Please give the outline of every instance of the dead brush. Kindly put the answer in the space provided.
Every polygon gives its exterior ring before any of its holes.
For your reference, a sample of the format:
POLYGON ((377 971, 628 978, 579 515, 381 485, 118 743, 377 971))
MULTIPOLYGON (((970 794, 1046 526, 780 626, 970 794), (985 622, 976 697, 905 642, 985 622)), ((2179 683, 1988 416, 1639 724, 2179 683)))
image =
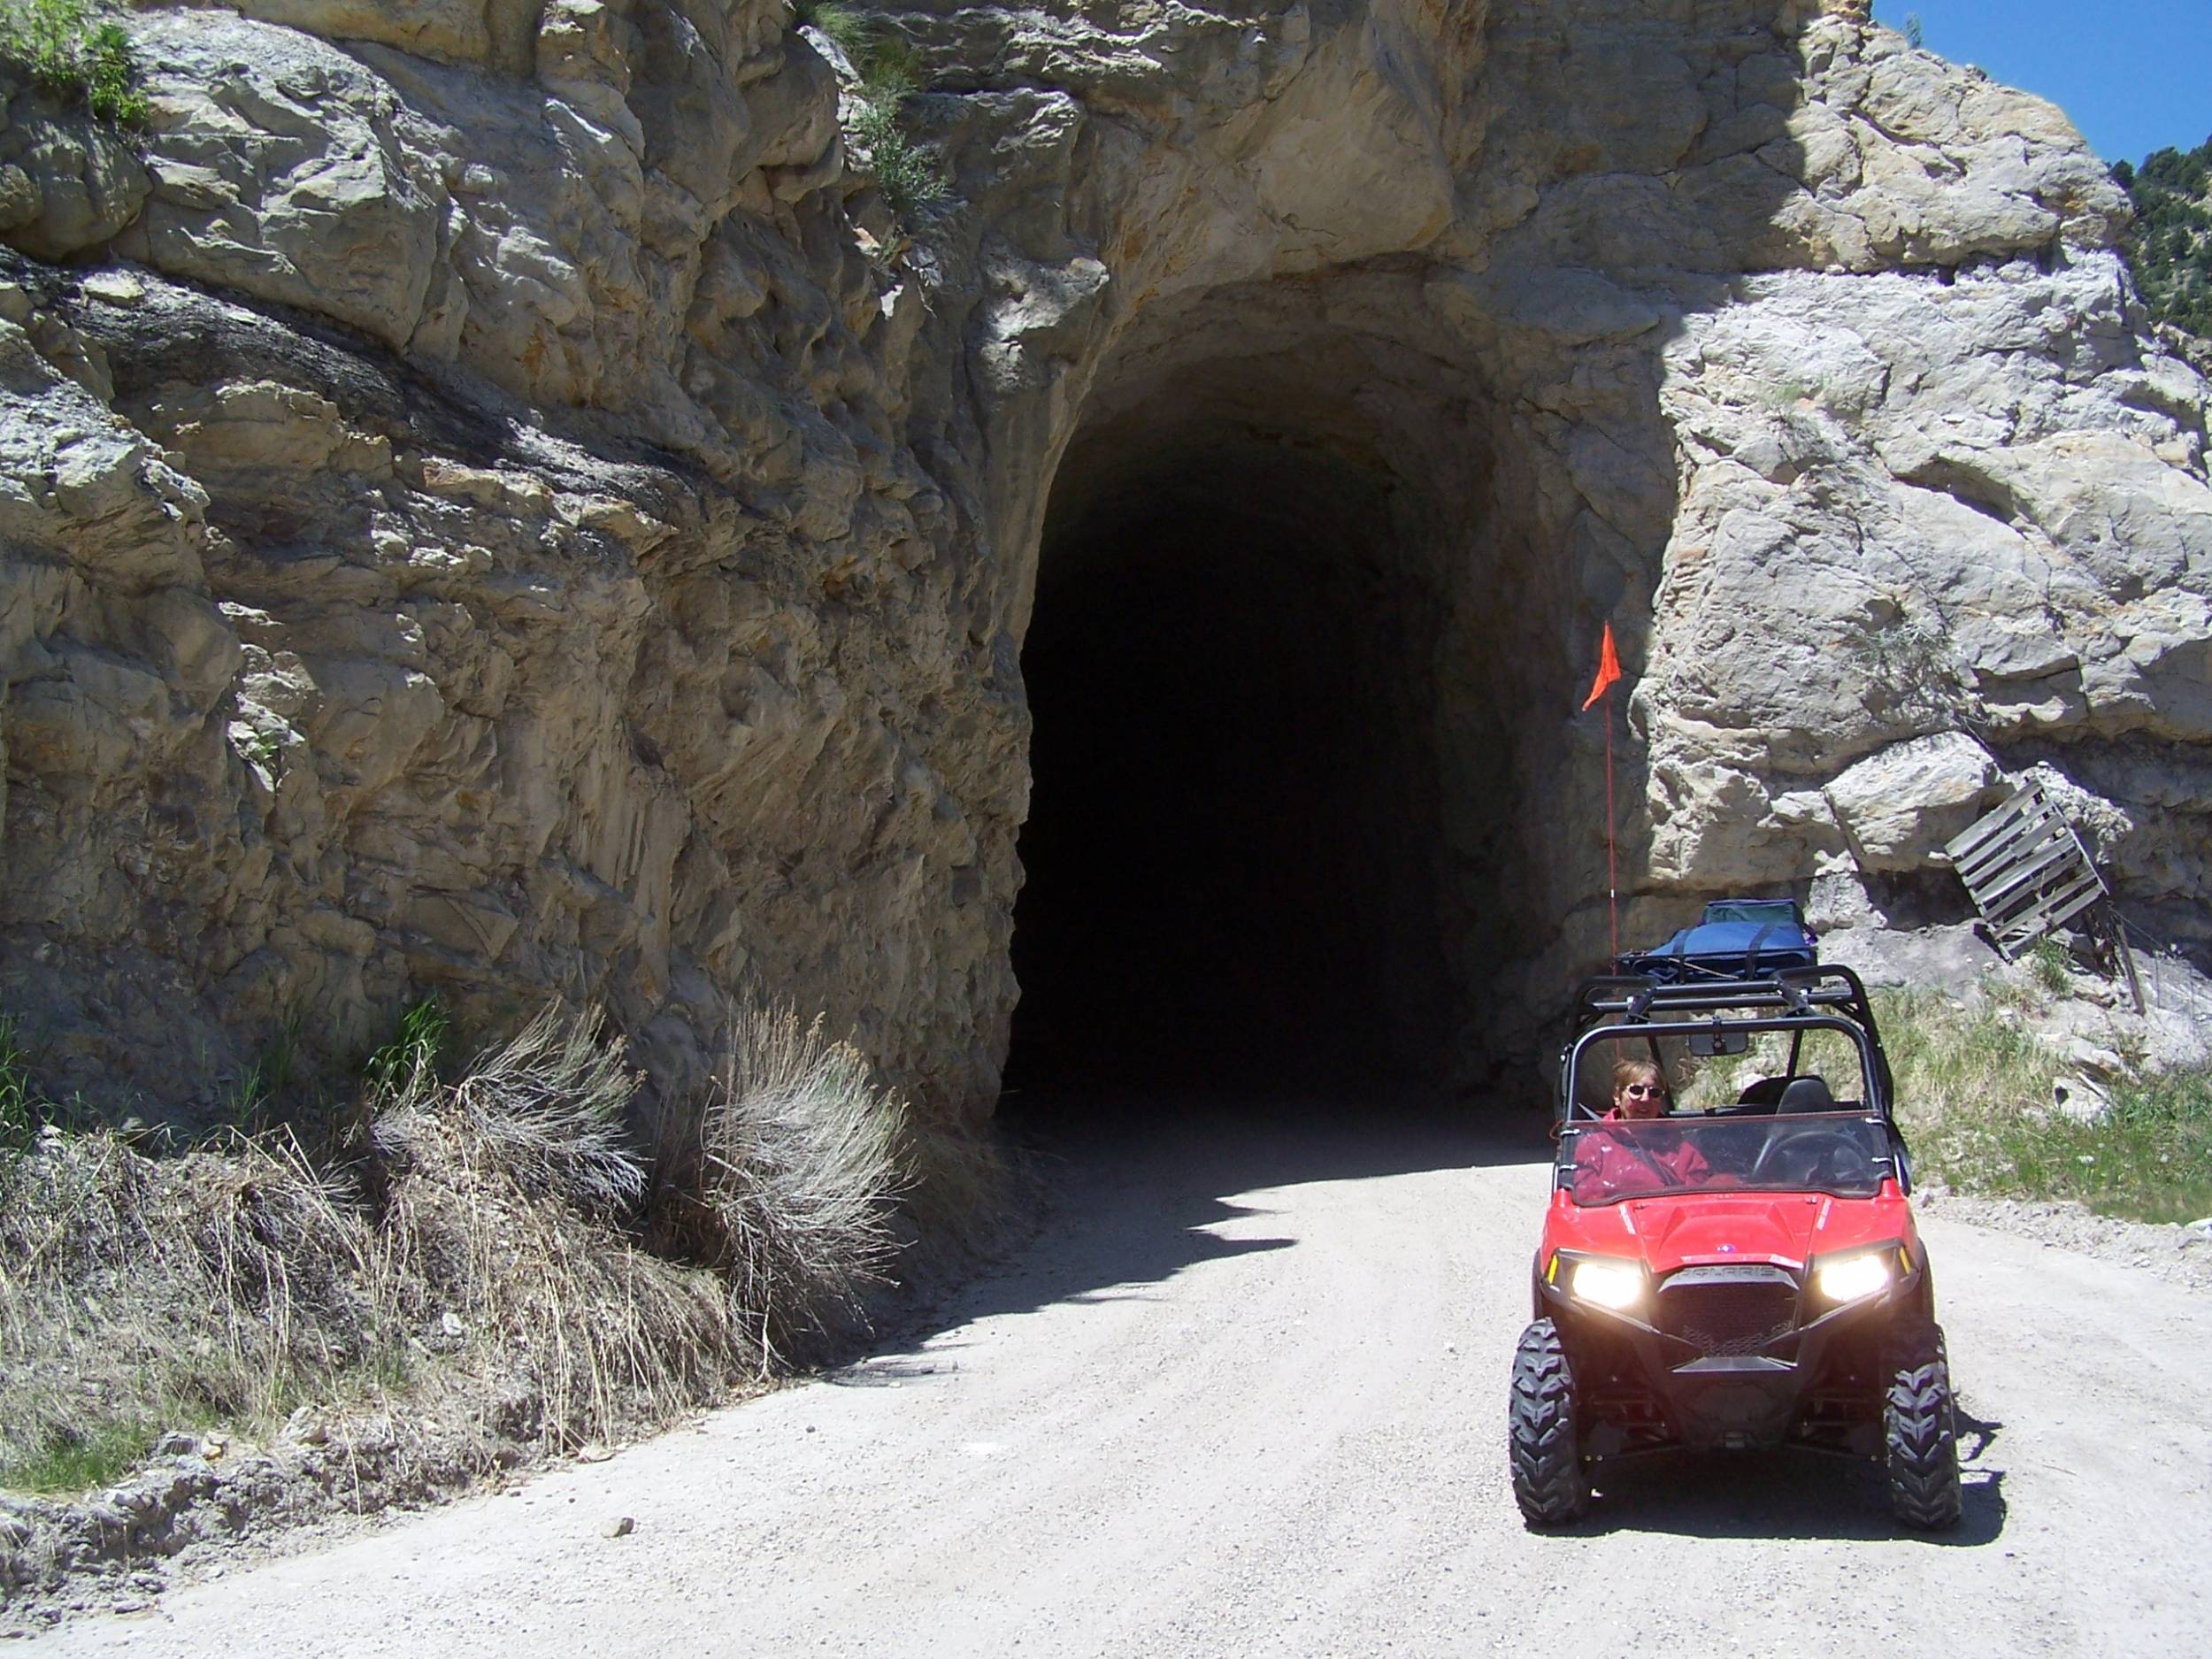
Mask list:
POLYGON ((713 1276, 654 1257, 614 1227, 645 1189, 644 1168, 622 1143, 620 1123, 640 1080, 622 1064, 620 1041, 604 1037, 595 1010, 567 1024, 550 1010, 508 1043, 478 1058, 461 1082, 448 1088, 418 1067, 381 1108, 371 1140, 388 1176, 374 1274, 392 1317, 441 1358, 439 1386, 457 1409, 474 1411, 488 1440, 561 1450, 672 1420, 713 1400, 758 1367, 758 1356, 713 1276))
POLYGON ((568 1020, 556 1005, 541 1012, 507 1043, 480 1057, 450 1092, 451 1107, 468 1125, 480 1148, 518 1187, 534 1197, 560 1197, 585 1213, 605 1217, 626 1217, 644 1193, 644 1167, 624 1143, 624 1116, 642 1079, 625 1066, 621 1041, 605 1036, 602 1013, 595 1008, 568 1020))
POLYGON ((164 1428, 219 1420, 259 1426, 280 1417, 296 1393, 366 1360, 384 1338, 375 1302, 364 1282, 370 1240, 364 1218, 343 1190, 310 1167, 287 1137, 243 1138, 177 1158, 148 1158, 111 1132, 46 1136, 0 1173, 0 1484, 44 1489, 103 1481, 129 1464, 164 1428))
POLYGON ((900 1102, 874 1086, 864 1056, 784 1010, 741 1017, 719 1087, 694 1118, 680 1164, 656 1167, 653 1192, 623 1129, 640 1082, 595 1012, 572 1018, 550 1010, 442 1084, 427 1043, 373 1081, 353 1180, 320 1173, 286 1134, 231 1138, 179 1156, 148 1156, 111 1133, 39 1132, 0 1164, 0 1485, 55 1490, 104 1484, 127 1471, 166 1429, 219 1424, 272 1440, 295 1407, 311 1406, 331 1454, 352 1471, 353 1493, 450 1477, 663 1426, 760 1377, 794 1341, 847 1320, 888 1265, 907 1137, 900 1102))
POLYGON ((713 1268, 728 1281, 731 1306, 758 1338, 765 1359, 787 1356, 795 1346, 857 1321, 866 1288, 884 1282, 895 1247, 890 1209, 902 1185, 897 1154, 905 1114, 902 1103, 875 1084, 868 1060, 853 1044, 827 1038, 819 1018, 806 1024, 789 1008, 753 1008, 735 1012, 723 1072, 684 1135, 659 1160, 649 1233, 660 1248, 713 1268))

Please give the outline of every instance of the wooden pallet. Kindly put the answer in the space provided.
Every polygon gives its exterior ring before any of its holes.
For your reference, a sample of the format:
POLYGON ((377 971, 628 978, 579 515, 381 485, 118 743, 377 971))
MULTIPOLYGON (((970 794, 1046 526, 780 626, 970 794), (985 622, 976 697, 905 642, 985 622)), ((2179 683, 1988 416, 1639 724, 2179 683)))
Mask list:
POLYGON ((2048 933, 2108 898, 2108 893, 2071 825, 2035 784, 2023 788, 1948 843, 1945 849, 1985 920, 2000 953, 2011 961, 2048 933))

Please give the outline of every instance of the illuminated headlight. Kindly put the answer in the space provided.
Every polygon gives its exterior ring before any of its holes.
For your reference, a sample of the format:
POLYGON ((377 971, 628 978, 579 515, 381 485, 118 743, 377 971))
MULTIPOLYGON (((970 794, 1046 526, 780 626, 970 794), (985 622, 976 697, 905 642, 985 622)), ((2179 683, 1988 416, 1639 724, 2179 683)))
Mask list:
POLYGON ((1892 1280, 1893 1268, 1888 1249, 1863 1252, 1816 1265, 1814 1273, 1815 1288, 1824 1299, 1839 1303, 1862 1299, 1886 1288, 1892 1280))
POLYGON ((1617 1310, 1632 1307, 1643 1298, 1644 1277, 1639 1268, 1624 1263, 1586 1260, 1574 1263, 1569 1279, 1571 1292, 1577 1299, 1617 1310))

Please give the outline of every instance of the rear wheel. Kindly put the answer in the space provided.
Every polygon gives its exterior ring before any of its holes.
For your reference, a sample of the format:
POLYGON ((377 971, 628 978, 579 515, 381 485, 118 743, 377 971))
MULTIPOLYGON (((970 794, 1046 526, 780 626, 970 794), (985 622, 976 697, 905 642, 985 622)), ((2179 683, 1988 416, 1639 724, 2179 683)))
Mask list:
POLYGON ((1587 1507, 1589 1489, 1581 1458, 1577 1423, 1577 1399, 1571 1368, 1555 1324, 1547 1317, 1530 1325, 1521 1337, 1515 1357, 1509 1412, 1509 1453, 1514 1498, 1531 1525, 1559 1525, 1578 1517, 1587 1507))
POLYGON ((1954 1399, 1941 1330, 1931 1322, 1914 1328, 1893 1348, 1887 1370, 1889 1383, 1884 1407, 1886 1459, 1892 1508, 1898 1519, 1911 1527, 1933 1530, 1951 1527, 1960 1521, 1962 1505, 1955 1435, 1954 1399))

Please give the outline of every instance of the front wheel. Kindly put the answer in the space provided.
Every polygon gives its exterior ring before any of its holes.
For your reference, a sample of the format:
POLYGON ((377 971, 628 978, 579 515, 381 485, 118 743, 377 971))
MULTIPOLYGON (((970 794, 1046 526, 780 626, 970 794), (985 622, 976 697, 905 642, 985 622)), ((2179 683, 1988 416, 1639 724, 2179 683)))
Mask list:
POLYGON ((1886 1461, 1892 1509, 1901 1522, 1917 1529, 1939 1530, 1955 1525, 1961 1518, 1962 1504, 1956 1443, 1954 1400, 1943 1335, 1932 1321, 1909 1333, 1892 1352, 1887 1371, 1890 1379, 1884 1406, 1886 1461))
POLYGON ((1581 1458, 1577 1422, 1578 1404, 1571 1367, 1555 1323, 1548 1318, 1536 1320, 1523 1333, 1515 1356, 1509 1421, 1511 1478, 1516 1502, 1530 1525, 1557 1525, 1577 1519, 1588 1506, 1589 1489, 1581 1458))

